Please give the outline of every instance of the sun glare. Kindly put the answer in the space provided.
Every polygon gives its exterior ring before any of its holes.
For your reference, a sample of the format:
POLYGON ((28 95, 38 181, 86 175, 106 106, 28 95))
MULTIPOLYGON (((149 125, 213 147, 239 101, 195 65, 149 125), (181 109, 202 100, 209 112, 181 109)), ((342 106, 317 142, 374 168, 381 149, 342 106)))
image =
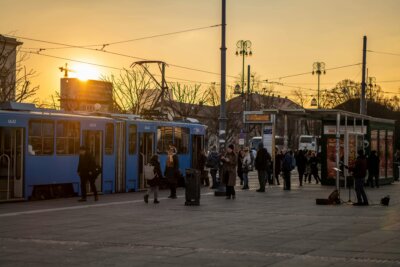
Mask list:
POLYGON ((89 80, 94 80, 99 79, 100 74, 99 73, 98 69, 96 67, 86 64, 79 64, 79 63, 71 67, 71 68, 73 71, 71 74, 77 78, 84 81, 89 80))

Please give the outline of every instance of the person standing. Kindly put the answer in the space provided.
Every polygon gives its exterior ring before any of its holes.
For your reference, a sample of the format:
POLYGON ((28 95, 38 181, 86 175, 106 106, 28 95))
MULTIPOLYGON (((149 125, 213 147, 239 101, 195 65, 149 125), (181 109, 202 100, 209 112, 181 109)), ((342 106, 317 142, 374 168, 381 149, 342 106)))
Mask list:
POLYGON ((275 156, 275 163, 274 161, 275 167, 275 178, 278 186, 279 184, 280 186, 279 176, 282 170, 282 161, 284 156, 282 152, 283 151, 279 151, 279 153, 277 149, 276 150, 277 152, 275 156))
POLYGON ((234 187, 236 183, 236 173, 237 157, 234 151, 234 147, 232 143, 228 147, 225 155, 221 157, 221 161, 223 162, 223 182, 226 186, 226 199, 235 199, 235 191, 234 187))
POLYGON ((291 151, 287 151, 284 156, 282 163, 282 168, 284 180, 284 190, 291 190, 291 172, 294 168, 294 159, 291 153, 291 151))
POLYGON ((213 146, 210 153, 209 154, 206 161, 206 165, 209 169, 210 167, 210 172, 212 179, 212 185, 211 189, 216 189, 218 186, 217 178, 217 174, 219 170, 220 166, 220 156, 217 150, 216 146, 213 146))
POLYGON ((308 183, 311 183, 311 161, 310 163, 311 156, 311 152, 310 150, 306 151, 305 149, 306 153, 305 155, 306 157, 306 167, 304 177, 304 183, 306 183, 307 182, 307 178, 308 178, 308 183))
POLYGON ((152 191, 154 195, 154 204, 158 204, 159 203, 158 198, 158 194, 159 186, 161 181, 162 175, 159 159, 157 154, 156 154, 151 157, 149 164, 150 163, 154 168, 153 167, 154 178, 152 179, 147 181, 148 185, 150 186, 144 197, 144 202, 148 204, 149 195, 152 191))
POLYGON ((268 178, 268 173, 270 168, 271 162, 271 157, 266 148, 265 149, 262 142, 260 142, 258 146, 258 149, 257 154, 255 160, 255 167, 257 171, 258 175, 259 185, 259 189, 255 191, 260 192, 265 192, 265 189, 266 181, 268 178))
POLYGON ((299 176, 299 177, 300 186, 302 186, 303 177, 306 169, 307 159, 305 155, 305 151, 303 150, 299 150, 297 156, 296 160, 297 168, 299 176))
POLYGON ((359 206, 368 206, 368 200, 366 194, 364 190, 364 180, 366 175, 367 169, 367 161, 364 155, 364 154, 363 150, 359 150, 357 159, 356 159, 354 167, 350 169, 353 173, 353 176, 355 180, 355 189, 357 197, 357 202, 352 205, 359 206))
POLYGON ((249 189, 248 180, 248 174, 250 170, 251 162, 252 162, 249 150, 250 149, 246 147, 243 152, 242 151, 243 156, 241 164, 242 164, 243 182, 243 190, 247 190, 249 189))
POLYGON ((200 181, 201 184, 206 186, 208 187, 210 182, 209 181, 208 174, 205 170, 206 163, 207 159, 207 157, 204 150, 201 150, 201 151, 198 158, 198 168, 200 172, 200 177, 201 177, 200 181))
POLYGON ((375 150, 371 151, 369 156, 367 160, 368 172, 368 183, 373 189, 374 185, 374 177, 375 179, 375 185, 378 189, 379 187, 379 166, 380 160, 375 150))
POLYGON ((244 155, 244 153, 243 149, 240 149, 238 153, 237 160, 237 174, 240 179, 240 185, 243 185, 243 176, 242 163, 244 155))
POLYGON ((176 149, 174 146, 170 146, 168 152, 165 171, 164 173, 169 185, 170 189, 170 194, 168 198, 176 199, 177 197, 176 193, 176 189, 178 181, 179 174, 179 162, 178 157, 176 154, 176 149))
POLYGON ((88 181, 89 183, 94 195, 94 200, 98 202, 98 196, 96 187, 95 182, 96 177, 94 177, 96 168, 96 164, 94 158, 87 149, 86 147, 82 146, 81 145, 79 152, 79 154, 80 152, 78 165, 77 172, 80 177, 81 187, 81 197, 78 201, 82 202, 86 200, 87 196, 86 187, 88 181))

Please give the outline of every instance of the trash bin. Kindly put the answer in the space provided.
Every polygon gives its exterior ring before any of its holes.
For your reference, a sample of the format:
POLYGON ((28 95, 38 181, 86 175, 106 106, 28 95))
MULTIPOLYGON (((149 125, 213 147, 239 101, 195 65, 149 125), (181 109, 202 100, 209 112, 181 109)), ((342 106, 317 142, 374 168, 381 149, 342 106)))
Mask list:
POLYGON ((185 205, 200 205, 200 183, 201 173, 199 170, 193 169, 186 169, 185 178, 185 205))

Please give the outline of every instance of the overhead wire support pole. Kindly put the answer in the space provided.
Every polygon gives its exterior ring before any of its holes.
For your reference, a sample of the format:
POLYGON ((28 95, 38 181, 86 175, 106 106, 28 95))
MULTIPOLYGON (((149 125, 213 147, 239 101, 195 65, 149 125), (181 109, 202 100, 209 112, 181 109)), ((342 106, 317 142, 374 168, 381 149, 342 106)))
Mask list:
POLYGON ((363 52, 362 71, 361 91, 360 100, 360 114, 366 115, 366 96, 365 98, 366 92, 366 63, 367 43, 367 36, 364 36, 363 39, 363 52))

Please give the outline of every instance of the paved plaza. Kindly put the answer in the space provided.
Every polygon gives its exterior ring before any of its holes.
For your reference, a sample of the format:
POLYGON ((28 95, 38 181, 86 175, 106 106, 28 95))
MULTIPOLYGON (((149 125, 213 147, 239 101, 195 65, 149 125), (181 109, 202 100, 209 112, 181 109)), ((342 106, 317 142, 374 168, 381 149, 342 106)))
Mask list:
MULTIPOLYGON (((253 173, 250 191, 242 191, 237 185, 237 198, 233 200, 213 196, 213 191, 203 187, 200 206, 184 206, 184 189, 178 189, 178 199, 167 199, 168 190, 161 191, 160 205, 143 203, 143 192, 107 195, 100 196, 100 202, 94 202, 91 197, 87 203, 78 203, 76 198, 0 204, 0 266, 204 266, 347 266, 400 266, 400 202, 398 194, 400 187, 399 182, 376 189, 366 189, 371 204, 379 204, 380 197, 391 195, 389 207, 374 205, 366 207, 356 207, 345 204, 334 206, 316 206, 315 198, 326 198, 334 188, 308 183, 300 188, 295 176, 292 180, 292 191, 283 191, 282 186, 271 186, 263 193, 256 193, 257 183, 253 173)), ((342 192, 342 199, 348 201, 348 192, 342 192)), ((351 197, 354 202, 355 197, 353 192, 351 197)))

